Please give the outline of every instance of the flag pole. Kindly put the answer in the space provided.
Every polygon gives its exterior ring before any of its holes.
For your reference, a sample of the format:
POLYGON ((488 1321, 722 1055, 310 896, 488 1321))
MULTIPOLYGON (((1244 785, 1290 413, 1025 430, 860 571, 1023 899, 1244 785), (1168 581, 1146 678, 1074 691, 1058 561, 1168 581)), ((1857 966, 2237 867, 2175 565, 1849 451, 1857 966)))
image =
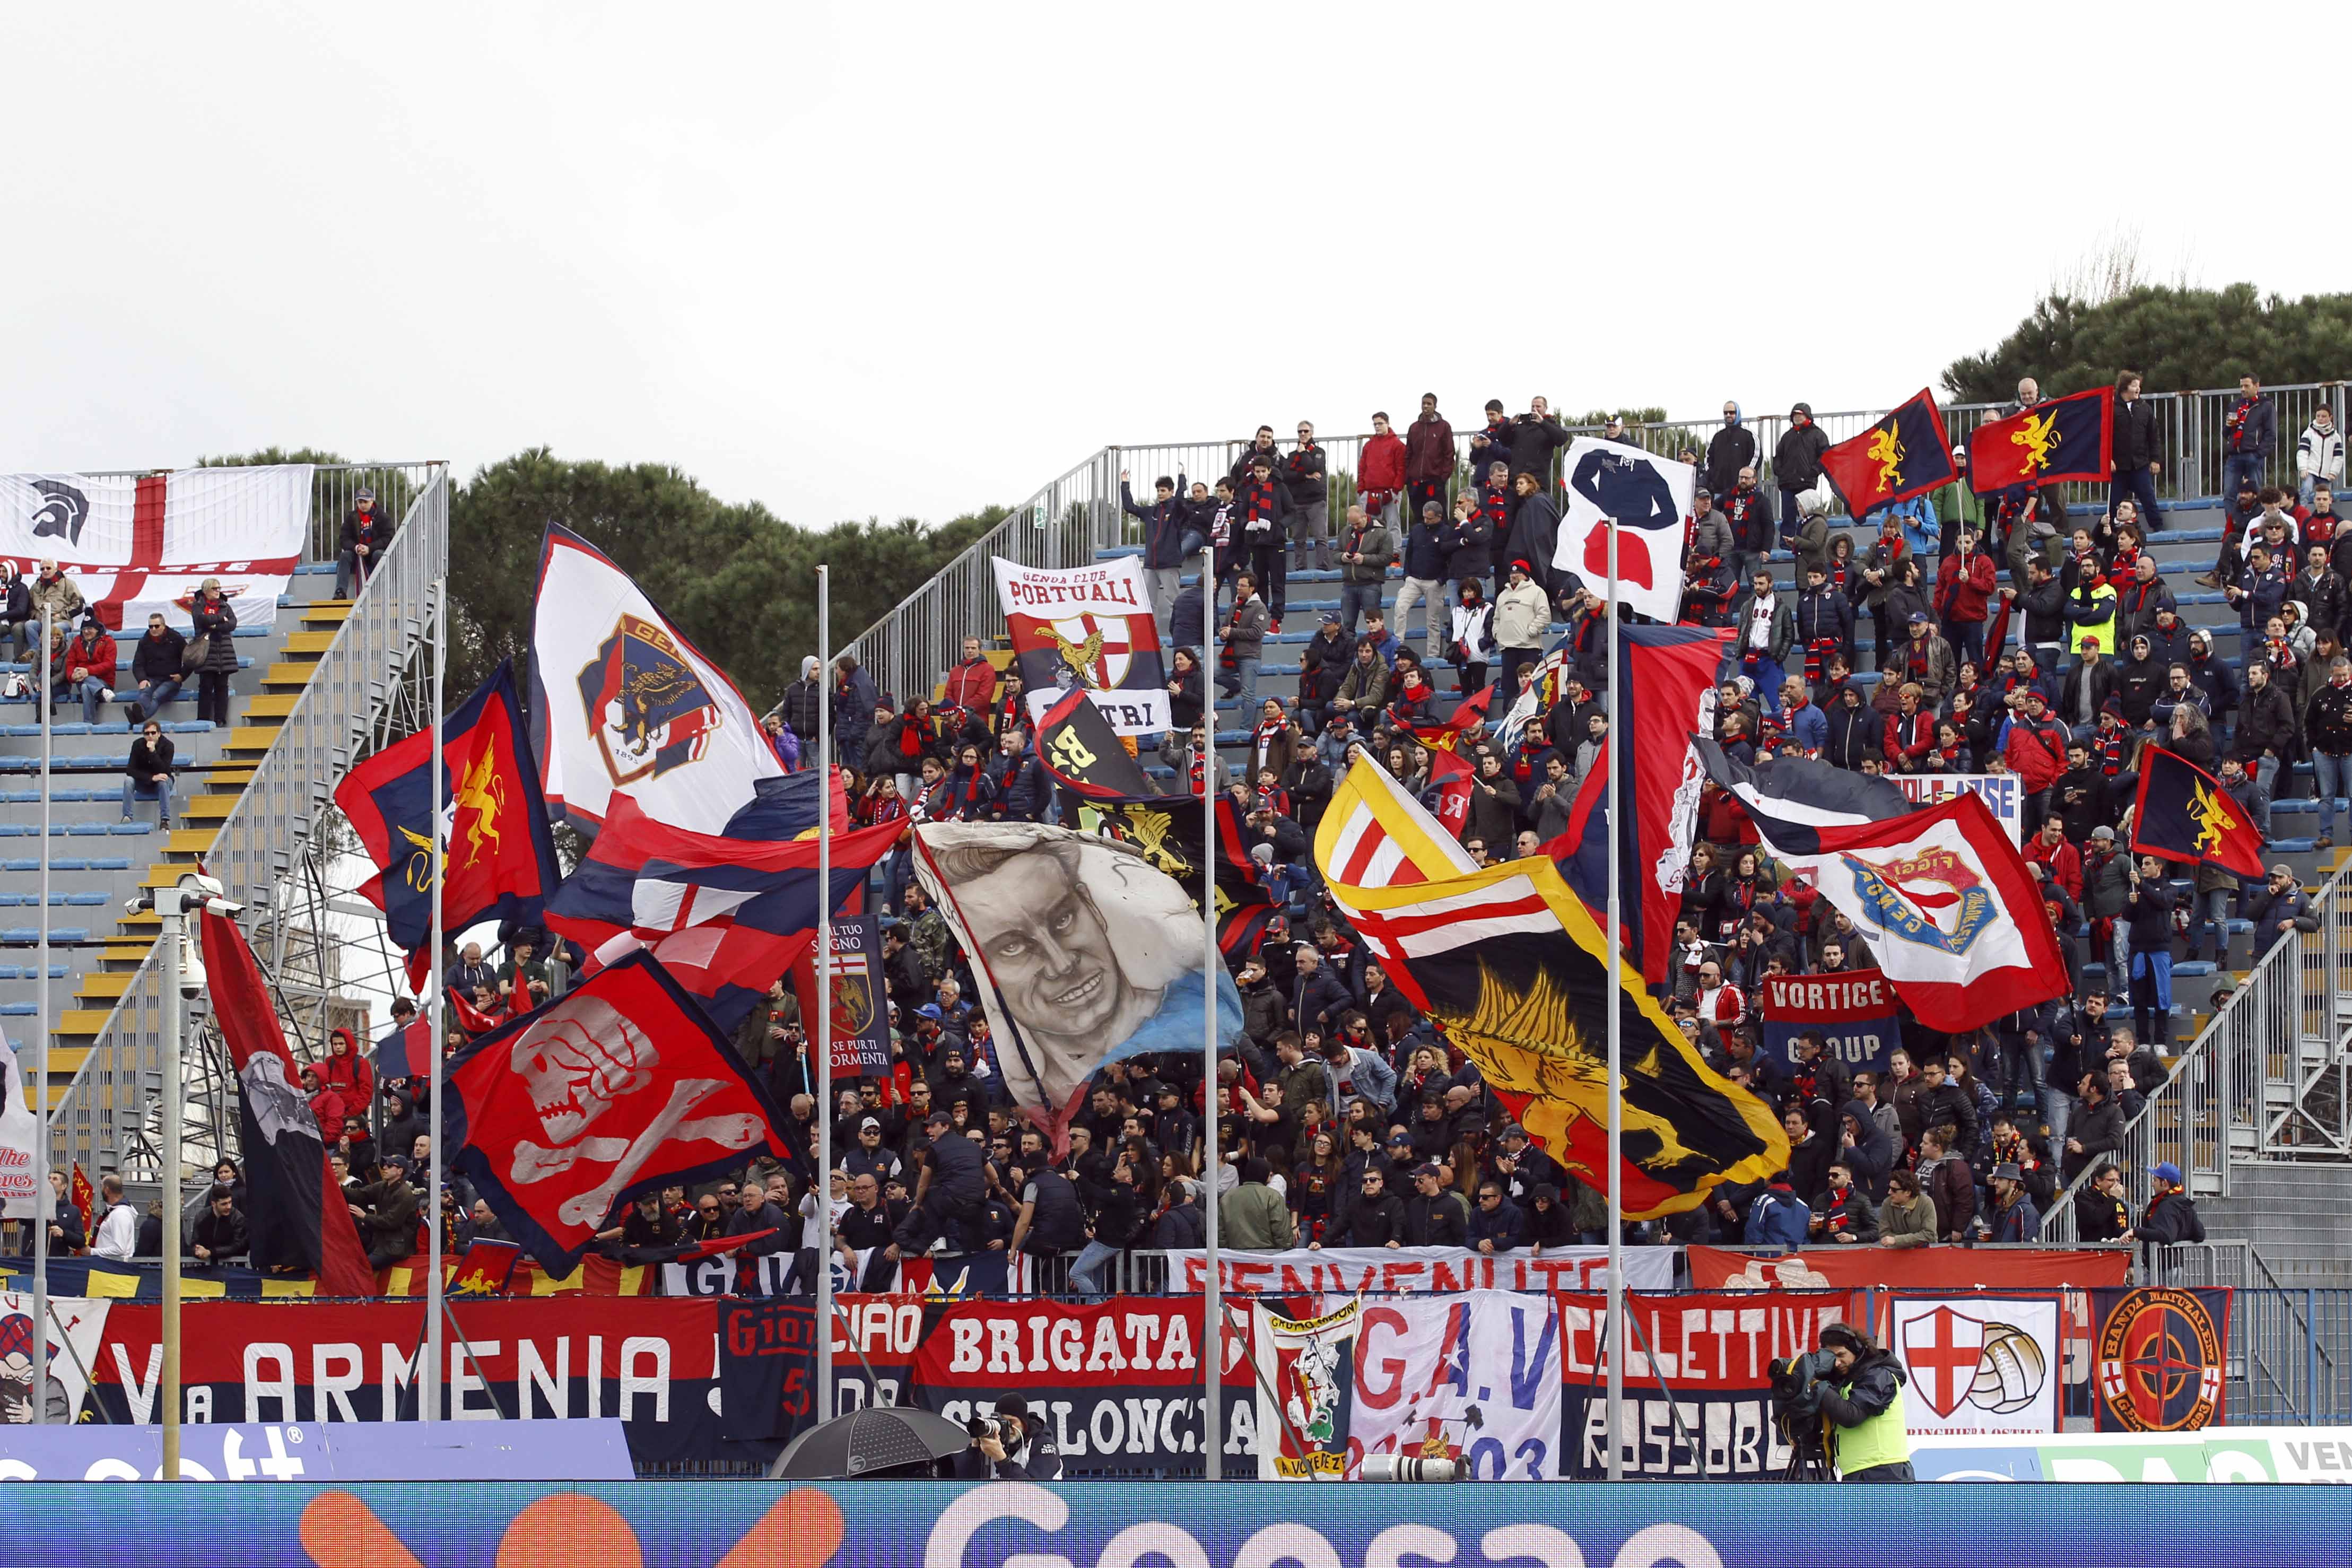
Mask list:
POLYGON ((1213 878, 1221 851, 1217 841, 1216 791, 1213 772, 1216 713, 1210 673, 1214 668, 1214 542, 1202 550, 1202 569, 1203 658, 1201 670, 1205 721, 1202 763, 1205 863, 1201 867, 1204 978, 1204 1330, 1199 1352, 1202 1372, 1202 1432, 1206 1478, 1213 1482, 1222 1479, 1222 1383, 1223 1317, 1219 1260, 1217 1031, 1216 1027, 1218 952, 1213 878))
MULTIPOLYGON (((812 970, 816 1016, 814 1020, 817 1155, 809 1200, 819 1240, 816 1249, 816 1419, 820 1424, 835 1415, 832 1266, 834 1239, 830 1211, 830 1173, 833 1155, 830 1057, 832 1045, 830 1021, 832 952, 830 906, 832 767, 829 691, 820 700, 816 766, 819 773, 817 933, 812 970)), ((817 617, 821 681, 830 681, 829 565, 816 566, 817 617)))
POLYGON ((1619 530, 1615 520, 1609 519, 1606 623, 1609 728, 1606 745, 1608 832, 1608 989, 1606 1062, 1607 1100, 1607 1318, 1609 1322, 1607 1375, 1608 1479, 1622 1480, 1623 1336, 1621 1330, 1625 1307, 1622 1273, 1622 953, 1620 759, 1622 737, 1619 720, 1626 710, 1621 689, 1618 560, 1619 530))
POLYGON ((445 1178, 443 1125, 443 1005, 445 936, 443 889, 446 868, 442 819, 445 783, 444 744, 446 653, 446 579, 435 578, 432 590, 433 607, 429 799, 433 815, 429 833, 433 860, 429 938, 431 944, 429 1069, 429 1174, 425 1216, 428 1230, 425 1364, 419 1381, 423 1420, 440 1420, 445 1310, 443 1235, 439 1202, 445 1178))
MULTIPOLYGON (((184 1029, 181 948, 185 932, 186 907, 180 888, 159 890, 152 905, 159 914, 163 1053, 162 1162, 165 1210, 162 1238, 161 1404, 161 1480, 178 1481, 182 1475, 182 1202, 184 1187, 181 1166, 184 1134, 181 1047, 184 1029)), ((37 1328, 36 1342, 46 1338, 37 1328)))
POLYGON ((49 1131, 47 1069, 49 1058, 50 850, 53 742, 50 716, 51 616, 32 622, 40 629, 39 685, 33 697, 41 728, 39 830, 39 906, 37 960, 37 1018, 34 1040, 34 1073, 25 1090, 37 1109, 37 1132, 33 1149, 34 1214, 33 1229, 35 1331, 31 1335, 33 1424, 46 1425, 47 1354, 48 1229, 55 1210, 48 1194, 49 1131))

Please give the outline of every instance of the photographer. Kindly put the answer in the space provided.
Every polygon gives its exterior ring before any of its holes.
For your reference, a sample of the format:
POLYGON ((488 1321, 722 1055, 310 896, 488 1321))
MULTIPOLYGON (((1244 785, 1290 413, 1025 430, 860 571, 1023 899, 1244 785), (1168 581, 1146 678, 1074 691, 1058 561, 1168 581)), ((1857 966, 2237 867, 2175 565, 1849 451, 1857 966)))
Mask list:
POLYGON ((1820 1344, 1832 1357, 1835 1370, 1825 1378, 1819 1405, 1831 1428, 1832 1456, 1842 1479, 1850 1482, 1909 1482, 1916 1479, 1910 1463, 1902 1389, 1906 1375, 1895 1356, 1876 1347, 1865 1332, 1843 1323, 1831 1323, 1821 1331, 1820 1344))
POLYGON ((966 1424, 972 1444, 952 1459, 953 1479, 1046 1481, 1060 1479, 1063 1463, 1045 1418, 1029 1415, 1024 1398, 1010 1394, 997 1400, 993 1417, 976 1416, 966 1424))

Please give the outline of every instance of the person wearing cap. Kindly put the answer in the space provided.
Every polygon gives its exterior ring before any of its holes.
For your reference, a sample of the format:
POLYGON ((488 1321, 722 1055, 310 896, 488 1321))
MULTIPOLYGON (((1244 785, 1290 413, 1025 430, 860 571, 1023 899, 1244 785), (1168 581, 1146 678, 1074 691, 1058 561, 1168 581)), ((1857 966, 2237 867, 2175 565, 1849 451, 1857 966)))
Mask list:
POLYGON ((917 1186, 914 1207, 896 1229, 887 1255, 894 1258, 924 1254, 953 1227, 977 1226, 983 1216, 987 1190, 982 1149, 969 1138, 947 1135, 954 1126, 954 1118, 945 1110, 934 1110, 925 1122, 930 1140, 921 1154, 923 1168, 917 1186))
POLYGON ((385 1155, 377 1162, 374 1183, 361 1189, 360 1200, 346 1205, 360 1228, 362 1245, 367 1248, 370 1267, 380 1271, 409 1258, 415 1254, 420 1203, 408 1177, 407 1162, 396 1155, 385 1155))
POLYGON ((1907 1438, 1904 1393, 1907 1374, 1898 1359, 1877 1346, 1866 1331, 1841 1321, 1826 1325, 1820 1331, 1819 1346, 1832 1356, 1834 1371, 1822 1380, 1822 1406, 1830 1444, 1830 1457, 1842 1481, 1848 1482, 1909 1482, 1915 1479, 1907 1438))
POLYGON ((336 597, 340 600, 351 600, 354 585, 363 588, 389 539, 391 530, 387 519, 377 510, 374 491, 362 487, 355 493, 353 505, 343 519, 340 529, 336 597))
POLYGON ((2246 890, 2242 906, 2252 928, 2251 942, 2253 961, 2258 963, 2274 945, 2294 932, 2316 933, 2321 924, 2314 903, 2292 867, 2284 861, 2272 866, 2259 891, 2246 890))
POLYGON ((2180 1168, 2170 1163, 2162 1163, 2150 1171, 2152 1199, 2130 1232, 2133 1237, 2151 1246, 2203 1243, 2208 1237, 2193 1200, 2186 1188, 2180 1168))
POLYGON ((2026 1190, 2022 1170, 2014 1163, 2001 1163, 1993 1167, 1989 1181, 1992 1207, 1989 1215, 1990 1234, 1988 1239, 1994 1244, 2021 1244, 2035 1242, 2041 1238, 2042 1215, 2026 1190))
POLYGON ((1500 684, 1505 693, 1516 692, 1519 668, 1537 660, 1550 626, 1550 601, 1539 584, 1535 563, 1523 556, 1516 556, 1508 563, 1507 585, 1496 604, 1491 623, 1491 635, 1501 654, 1500 684))
MULTIPOLYGON (((1013 1394, 995 1400, 992 1417, 977 1418, 971 1428, 974 1435, 969 1447, 951 1458, 949 1465, 954 1479, 1049 1482, 1062 1478, 1063 1465, 1048 1420, 1041 1414, 1032 1415, 1024 1397, 1013 1394)), ((896 1479, 925 1479, 929 1472, 928 1467, 886 1472, 896 1479)))

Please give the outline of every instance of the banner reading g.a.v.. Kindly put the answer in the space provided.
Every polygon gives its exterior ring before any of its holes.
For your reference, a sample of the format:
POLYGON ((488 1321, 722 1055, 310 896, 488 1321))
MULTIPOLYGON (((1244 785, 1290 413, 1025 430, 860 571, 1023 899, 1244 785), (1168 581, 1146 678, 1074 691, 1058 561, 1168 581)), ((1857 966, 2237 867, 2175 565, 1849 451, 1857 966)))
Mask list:
POLYGON ((1084 689, 1117 734, 1130 735, 1164 731, 1172 726, 1160 647, 1139 559, 1129 557, 1073 568, 1045 569, 992 557, 996 584, 1034 721, 1066 691, 1084 689))

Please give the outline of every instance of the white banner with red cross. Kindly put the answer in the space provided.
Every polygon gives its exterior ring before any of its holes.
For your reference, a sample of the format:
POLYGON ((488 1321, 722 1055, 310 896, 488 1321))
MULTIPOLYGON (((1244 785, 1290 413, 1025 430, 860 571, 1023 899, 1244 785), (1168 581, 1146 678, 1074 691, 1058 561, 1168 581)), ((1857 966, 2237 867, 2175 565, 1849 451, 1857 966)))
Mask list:
POLYGON ((299 464, 195 468, 142 475, 0 474, 0 555, 30 575, 43 561, 55 561, 109 628, 142 629, 149 614, 161 612, 174 627, 188 628, 192 601, 204 579, 216 576, 241 625, 268 624, 304 548, 310 507, 312 467, 299 464))
POLYGON ((991 558, 998 591, 1033 723, 1067 690, 1082 688, 1118 735, 1160 733, 1172 727, 1165 667, 1143 569, 1138 557, 1124 557, 1079 567, 1058 569, 1029 566, 1002 558, 991 558))
POLYGON ((1908 1431, 1914 1434, 2049 1433, 2058 1429, 2058 1305, 2055 1299, 1896 1297, 1891 1303, 1888 1346, 1907 1373, 1905 1404, 1908 1431))

